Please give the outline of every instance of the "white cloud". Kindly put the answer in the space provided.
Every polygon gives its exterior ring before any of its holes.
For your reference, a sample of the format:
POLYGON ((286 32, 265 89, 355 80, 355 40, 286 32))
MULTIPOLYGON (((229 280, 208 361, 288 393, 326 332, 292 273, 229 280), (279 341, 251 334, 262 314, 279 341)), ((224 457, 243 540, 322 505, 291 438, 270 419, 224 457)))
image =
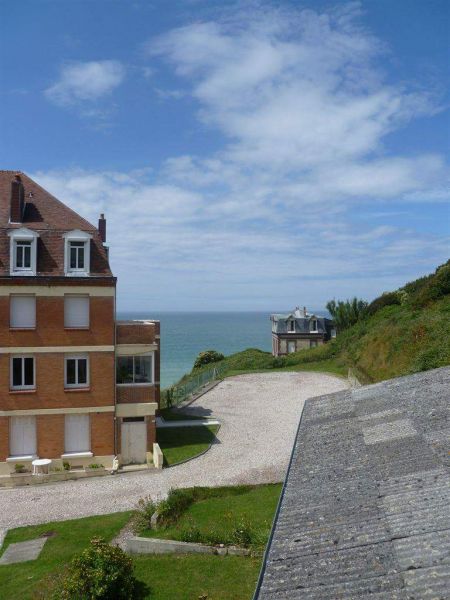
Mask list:
POLYGON ((111 60, 104 60, 102 61, 75 62, 64 65, 61 69, 58 81, 45 90, 45 94, 48 99, 54 103, 61 106, 65 106, 88 101, 96 101, 105 96, 110 94, 113 90, 121 84, 125 76, 125 68, 119 61, 111 60))

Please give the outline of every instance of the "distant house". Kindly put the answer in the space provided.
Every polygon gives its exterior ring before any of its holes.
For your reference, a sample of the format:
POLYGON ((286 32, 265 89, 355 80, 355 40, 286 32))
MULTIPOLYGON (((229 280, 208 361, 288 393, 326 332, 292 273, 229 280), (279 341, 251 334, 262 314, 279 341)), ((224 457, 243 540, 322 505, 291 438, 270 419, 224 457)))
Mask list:
POLYGON ((275 314, 271 315, 272 327, 272 354, 275 356, 280 356, 295 352, 303 349, 316 347, 325 343, 336 336, 333 320, 313 314, 307 312, 306 307, 301 310, 298 306, 292 313, 284 314, 275 314))

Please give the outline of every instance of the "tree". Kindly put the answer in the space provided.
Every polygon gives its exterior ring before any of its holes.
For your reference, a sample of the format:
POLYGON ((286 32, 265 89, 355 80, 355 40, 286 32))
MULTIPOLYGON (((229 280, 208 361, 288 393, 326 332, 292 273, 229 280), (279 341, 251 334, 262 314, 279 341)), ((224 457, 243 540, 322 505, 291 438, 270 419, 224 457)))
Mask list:
POLYGON ((329 301, 326 306, 327 309, 333 318, 337 330, 342 331, 350 327, 366 315, 368 303, 361 299, 354 297, 353 299, 344 301, 338 300, 337 303, 335 299, 329 301))

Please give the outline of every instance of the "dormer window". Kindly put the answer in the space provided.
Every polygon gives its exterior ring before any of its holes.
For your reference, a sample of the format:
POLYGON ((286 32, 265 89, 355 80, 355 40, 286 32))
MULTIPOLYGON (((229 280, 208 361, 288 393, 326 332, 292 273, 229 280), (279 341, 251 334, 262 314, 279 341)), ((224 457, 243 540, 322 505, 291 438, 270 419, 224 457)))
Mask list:
POLYGON ((310 323, 310 331, 313 332, 318 332, 318 324, 317 319, 312 319, 310 323))
POLYGON ((290 320, 288 323, 288 333, 295 333, 295 320, 290 320))
POLYGON ((21 228, 9 232, 10 242, 10 275, 36 275, 37 241, 39 234, 26 228, 21 228))
POLYGON ((64 234, 65 246, 65 258, 64 262, 65 272, 66 276, 85 276, 89 275, 90 269, 90 241, 92 237, 90 234, 79 230, 75 230, 64 234))

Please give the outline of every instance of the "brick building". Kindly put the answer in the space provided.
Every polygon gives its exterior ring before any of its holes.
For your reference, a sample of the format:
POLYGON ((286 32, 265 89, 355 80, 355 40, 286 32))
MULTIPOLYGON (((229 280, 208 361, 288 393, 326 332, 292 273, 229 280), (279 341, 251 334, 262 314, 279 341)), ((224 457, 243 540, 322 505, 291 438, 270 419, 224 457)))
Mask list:
POLYGON ((325 343, 331 339, 336 337, 336 332, 333 321, 327 318, 318 316, 307 312, 306 307, 301 310, 298 306, 293 312, 286 314, 274 314, 270 317, 272 324, 272 352, 273 356, 281 356, 301 350, 316 347, 325 343))
POLYGON ((155 415, 159 402, 159 321, 117 322, 115 316, 116 280, 110 269, 106 241, 106 222, 102 214, 97 229, 22 173, 0 170, 0 476, 12 472, 16 463, 29 465, 34 458, 51 458, 56 467, 66 461, 74 467, 96 462, 110 468, 116 455, 121 463, 149 463, 155 437, 155 415))

